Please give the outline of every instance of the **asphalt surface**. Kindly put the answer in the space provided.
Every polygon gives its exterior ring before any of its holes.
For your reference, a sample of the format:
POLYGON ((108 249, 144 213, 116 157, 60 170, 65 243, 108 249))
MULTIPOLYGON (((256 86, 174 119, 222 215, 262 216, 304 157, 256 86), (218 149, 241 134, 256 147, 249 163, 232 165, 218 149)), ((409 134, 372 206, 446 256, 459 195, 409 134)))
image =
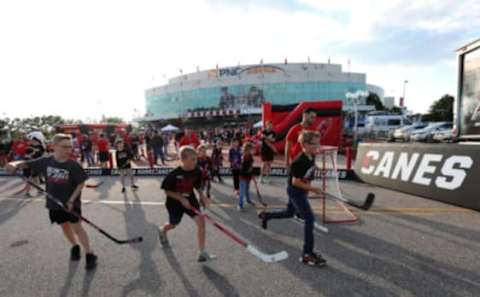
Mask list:
MULTIPOLYGON (((50 225, 43 198, 26 199, 14 194, 23 187, 19 179, 7 177, 0 180, 0 296, 267 296, 480 296, 480 213, 409 195, 350 182, 340 183, 344 191, 354 197, 362 197, 371 190, 378 197, 371 211, 365 212, 350 208, 359 219, 357 224, 328 224, 329 233, 315 232, 316 249, 329 261, 326 268, 307 267, 298 261, 303 242, 303 226, 294 220, 270 221, 268 230, 260 229, 254 208, 240 214, 236 209, 230 180, 225 184, 214 184, 212 193, 216 202, 208 211, 211 216, 266 253, 274 253, 284 250, 289 253, 289 259, 273 264, 263 263, 209 224, 207 231, 207 250, 218 257, 214 260, 203 265, 196 262, 197 253, 195 225, 187 216, 169 236, 171 248, 163 248, 158 242, 157 227, 166 221, 165 196, 160 190, 161 178, 143 177, 138 181, 140 188, 135 194, 129 188, 125 196, 120 193, 120 183, 116 178, 104 177, 104 184, 95 189, 85 189, 82 197, 84 201, 83 212, 85 216, 115 236, 123 239, 143 235, 144 242, 133 245, 117 245, 90 227, 86 227, 94 249, 100 258, 96 271, 86 273, 84 259, 78 263, 69 263, 69 247, 62 235, 59 227, 50 225)), ((270 207, 282 206, 286 201, 285 180, 279 177, 270 185, 261 185, 261 191, 270 207)), ((319 211, 319 202, 312 200, 315 209, 319 211)), ((335 216, 336 209, 332 208, 329 213, 335 216)))

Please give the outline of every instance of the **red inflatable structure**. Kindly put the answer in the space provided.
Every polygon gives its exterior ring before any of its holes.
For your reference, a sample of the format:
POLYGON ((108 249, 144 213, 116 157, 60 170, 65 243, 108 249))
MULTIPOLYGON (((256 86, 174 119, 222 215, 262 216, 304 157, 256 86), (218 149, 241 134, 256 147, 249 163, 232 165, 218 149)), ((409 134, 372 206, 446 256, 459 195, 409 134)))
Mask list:
POLYGON ((264 125, 267 121, 271 121, 273 125, 273 129, 277 136, 275 146, 279 152, 283 152, 285 145, 285 139, 290 128, 294 125, 301 122, 304 109, 313 108, 317 114, 317 118, 314 124, 318 129, 322 136, 321 141, 321 145, 340 146, 342 139, 343 120, 342 119, 342 100, 332 100, 330 101, 304 101, 297 104, 287 105, 273 105, 268 102, 263 104, 262 120, 264 125))

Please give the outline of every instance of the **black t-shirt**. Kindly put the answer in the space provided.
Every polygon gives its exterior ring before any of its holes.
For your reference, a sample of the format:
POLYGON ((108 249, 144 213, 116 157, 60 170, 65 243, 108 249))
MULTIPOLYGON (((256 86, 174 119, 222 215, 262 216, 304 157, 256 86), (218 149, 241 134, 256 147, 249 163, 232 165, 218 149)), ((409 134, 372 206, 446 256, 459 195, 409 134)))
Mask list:
POLYGON ((253 169, 253 161, 254 163, 253 156, 251 155, 243 155, 242 160, 240 172, 240 176, 245 179, 249 179, 252 177, 253 169))
POLYGON ((262 133, 262 149, 261 147, 262 153, 273 152, 273 150, 267 144, 265 140, 265 139, 269 139, 271 143, 275 142, 276 134, 273 130, 267 131, 268 130, 264 130, 262 133))
MULTIPOLYGON (((64 203, 66 203, 78 185, 84 182, 88 177, 84 170, 82 168, 77 162, 70 159, 64 162, 59 162, 55 160, 53 156, 49 156, 36 159, 31 161, 27 161, 26 163, 29 167, 42 173, 42 175, 46 177, 46 191, 56 199, 64 203)), ((46 208, 56 210, 61 209, 60 207, 49 199, 47 199, 46 208)), ((76 198, 73 206, 78 209, 81 204, 80 197, 76 198)))
MULTIPOLYGON (((202 185, 201 172, 197 166, 194 170, 189 171, 185 171, 182 167, 179 166, 169 173, 167 175, 163 181, 161 187, 163 190, 180 193, 184 196, 195 199, 194 188, 200 189, 202 185)), ((177 200, 168 196, 167 195, 167 199, 177 200)))
POLYGON ((130 150, 125 148, 121 151, 117 150, 115 153, 117 166, 118 169, 130 168, 130 161, 133 157, 133 156, 130 150))
POLYGON ((297 189, 304 190, 299 188, 292 185, 292 179, 293 177, 301 179, 305 182, 308 183, 314 179, 315 167, 315 163, 314 159, 310 159, 305 153, 302 153, 292 162, 289 176, 288 183, 297 189))

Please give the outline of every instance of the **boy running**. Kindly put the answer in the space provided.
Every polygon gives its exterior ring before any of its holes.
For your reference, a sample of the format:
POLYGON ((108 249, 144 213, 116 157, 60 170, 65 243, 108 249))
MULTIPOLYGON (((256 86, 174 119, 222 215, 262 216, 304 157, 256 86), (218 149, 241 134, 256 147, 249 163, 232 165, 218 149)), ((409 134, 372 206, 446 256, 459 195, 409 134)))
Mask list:
POLYGON ((192 209, 200 210, 200 204, 195 195, 194 190, 195 188, 200 196, 200 201, 205 208, 210 204, 210 199, 204 195, 201 189, 201 171, 196 167, 197 163, 197 153, 193 147, 189 146, 182 146, 179 151, 179 156, 181 161, 181 165, 169 173, 162 182, 161 188, 164 189, 167 197, 166 206, 169 216, 169 222, 159 229, 159 238, 162 245, 168 245, 167 232, 175 228, 180 223, 184 213, 190 216, 195 222, 197 226, 197 235, 199 250, 198 262, 204 262, 214 257, 205 251, 205 220, 203 216, 198 216, 192 209))
POLYGON ((119 171, 122 187, 121 193, 125 193, 125 175, 129 175, 131 187, 134 191, 138 189, 138 185, 135 185, 133 174, 132 175, 131 163, 133 156, 132 152, 126 147, 124 141, 120 139, 115 141, 116 149, 115 155, 117 167, 119 171))
POLYGON ((81 192, 88 177, 85 172, 78 163, 69 159, 73 147, 70 135, 64 134, 56 134, 53 139, 53 144, 54 152, 52 156, 44 157, 29 161, 18 161, 7 164, 6 169, 12 175, 19 169, 29 168, 41 172, 46 178, 46 190, 50 195, 64 204, 69 211, 66 211, 49 199, 46 202, 46 206, 49 210, 49 215, 51 223, 56 223, 60 225, 66 239, 70 242, 72 246, 70 254, 70 259, 77 262, 80 258, 80 248, 77 242, 77 238, 84 249, 86 253, 86 269, 89 270, 96 267, 97 257, 90 248, 89 238, 84 230, 78 217, 70 212, 74 212, 81 215, 81 192))
POLYGON ((266 229, 268 220, 273 219, 292 218, 296 213, 305 221, 304 232, 304 240, 303 253, 300 259, 301 262, 308 265, 325 266, 326 260, 319 254, 314 253, 314 238, 313 231, 315 218, 307 197, 309 190, 318 194, 322 192, 320 188, 311 186, 310 183, 314 178, 315 166, 315 153, 320 141, 320 136, 318 132, 312 131, 303 131, 300 135, 298 140, 303 150, 301 154, 293 161, 289 175, 287 190, 289 201, 286 209, 280 211, 270 212, 260 212, 259 217, 262 221, 262 228, 266 229))

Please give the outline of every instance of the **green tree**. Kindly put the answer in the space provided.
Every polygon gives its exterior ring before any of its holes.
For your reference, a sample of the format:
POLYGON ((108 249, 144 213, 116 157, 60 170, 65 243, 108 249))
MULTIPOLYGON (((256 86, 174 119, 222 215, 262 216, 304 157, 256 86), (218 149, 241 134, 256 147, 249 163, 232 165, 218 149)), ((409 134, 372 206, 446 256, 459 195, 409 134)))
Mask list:
POLYGON ((390 111, 392 113, 396 114, 400 114, 402 113, 402 109, 401 108, 397 106, 394 106, 391 108, 387 110, 390 111))
POLYGON ((375 93, 369 92, 369 94, 366 98, 366 104, 369 105, 374 105, 376 110, 384 110, 386 109, 381 100, 379 96, 375 93))
POLYGON ((439 99, 434 102, 430 107, 429 112, 425 117, 432 121, 453 121, 453 111, 454 97, 448 94, 445 94, 439 99))
POLYGON ((118 117, 106 117, 104 120, 105 123, 110 124, 115 124, 124 123, 124 120, 122 118, 118 117))

